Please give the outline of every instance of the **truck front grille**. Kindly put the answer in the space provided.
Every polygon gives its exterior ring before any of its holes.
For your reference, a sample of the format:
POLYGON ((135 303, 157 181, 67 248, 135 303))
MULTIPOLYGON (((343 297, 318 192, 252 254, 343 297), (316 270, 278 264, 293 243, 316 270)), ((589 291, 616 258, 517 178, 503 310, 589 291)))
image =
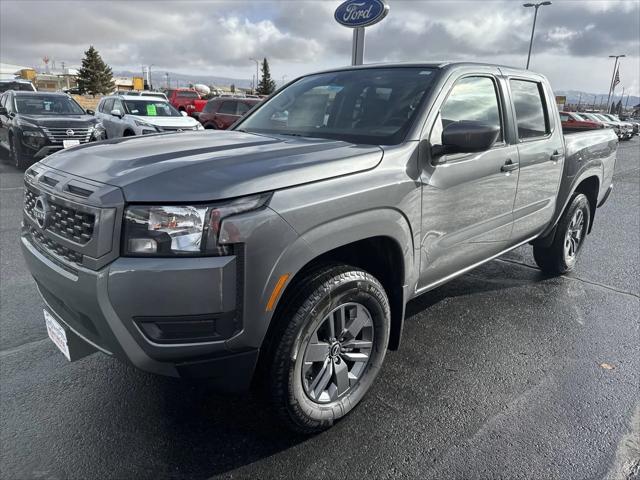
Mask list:
POLYGON ((53 240, 46 237, 42 233, 31 227, 27 227, 27 231, 36 247, 44 253, 60 258, 68 262, 81 265, 83 256, 79 253, 61 245, 53 240))
POLYGON ((50 141, 54 143, 61 143, 65 140, 78 140, 82 143, 86 143, 90 141, 93 131, 93 127, 87 128, 75 128, 43 127, 43 130, 50 141))
POLYGON ((177 132, 188 131, 197 130, 197 127, 180 127, 168 126, 165 126, 161 127, 162 131, 167 132, 177 132))
MULTIPOLYGON (((49 214, 50 218, 45 228, 48 230, 69 240, 82 245, 87 243, 93 236, 96 215, 80 211, 57 202, 53 197, 49 196, 46 200, 50 210, 49 214)), ((34 218, 34 210, 38 196, 37 194, 28 188, 26 188, 24 198, 24 208, 26 213, 32 218, 34 218)))

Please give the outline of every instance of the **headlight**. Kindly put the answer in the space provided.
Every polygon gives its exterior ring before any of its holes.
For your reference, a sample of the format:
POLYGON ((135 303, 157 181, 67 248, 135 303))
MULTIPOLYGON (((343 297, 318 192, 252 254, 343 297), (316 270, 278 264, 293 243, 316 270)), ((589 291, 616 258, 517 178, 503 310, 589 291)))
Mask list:
POLYGON ((137 126, 149 128, 157 131, 161 131, 159 128, 143 120, 141 120, 135 119, 134 121, 137 126))
POLYGON ((24 137, 43 137, 45 136, 43 132, 38 130, 23 130, 22 135, 24 137))
POLYGON ((98 123, 93 126, 93 130, 92 135, 93 139, 98 141, 106 139, 106 131, 102 123, 98 123))
POLYGON ((270 194, 261 194, 233 200, 227 203, 208 205, 184 206, 131 206, 126 209, 124 217, 123 242, 123 254, 127 256, 217 256, 228 255, 232 252, 230 245, 221 245, 219 236, 222 220, 232 215, 258 209, 264 206, 270 198, 270 194))

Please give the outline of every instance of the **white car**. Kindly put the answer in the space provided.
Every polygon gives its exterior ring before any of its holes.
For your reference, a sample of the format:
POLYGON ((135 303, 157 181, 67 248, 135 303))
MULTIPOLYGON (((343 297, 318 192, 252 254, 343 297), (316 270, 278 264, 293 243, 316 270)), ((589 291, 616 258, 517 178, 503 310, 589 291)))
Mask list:
POLYGON ((113 95, 102 98, 95 113, 104 127, 107 139, 130 136, 168 132, 177 132, 193 130, 204 130, 202 126, 196 119, 186 116, 185 112, 179 112, 166 101, 156 98, 141 96, 119 95, 113 95))

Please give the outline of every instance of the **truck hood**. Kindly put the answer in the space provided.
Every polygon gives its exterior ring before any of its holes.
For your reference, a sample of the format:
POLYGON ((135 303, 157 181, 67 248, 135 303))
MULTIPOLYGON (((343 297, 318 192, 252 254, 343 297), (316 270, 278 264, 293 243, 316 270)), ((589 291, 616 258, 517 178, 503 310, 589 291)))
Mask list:
POLYGON ((186 117, 181 115, 178 117, 172 116, 174 117, 147 116, 131 115, 132 118, 140 120, 155 126, 164 127, 184 127, 188 128, 196 126, 199 122, 195 119, 191 117, 186 117))
POLYGON ((354 173, 374 168, 382 160, 383 150, 377 146, 351 144, 340 141, 279 136, 269 136, 233 131, 201 131, 122 138, 84 145, 51 155, 40 162, 50 167, 91 180, 120 187, 128 202, 205 202, 269 191, 354 173))

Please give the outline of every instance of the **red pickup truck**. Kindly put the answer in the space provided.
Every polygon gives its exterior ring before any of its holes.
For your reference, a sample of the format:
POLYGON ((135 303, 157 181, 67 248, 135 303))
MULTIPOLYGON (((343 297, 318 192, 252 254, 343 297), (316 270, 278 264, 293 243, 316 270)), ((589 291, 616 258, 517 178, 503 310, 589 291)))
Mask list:
POLYGON ((166 91, 167 97, 172 106, 173 106, 180 111, 185 111, 188 115, 193 116, 194 113, 201 112, 208 100, 202 100, 199 93, 193 89, 171 89, 166 91))

